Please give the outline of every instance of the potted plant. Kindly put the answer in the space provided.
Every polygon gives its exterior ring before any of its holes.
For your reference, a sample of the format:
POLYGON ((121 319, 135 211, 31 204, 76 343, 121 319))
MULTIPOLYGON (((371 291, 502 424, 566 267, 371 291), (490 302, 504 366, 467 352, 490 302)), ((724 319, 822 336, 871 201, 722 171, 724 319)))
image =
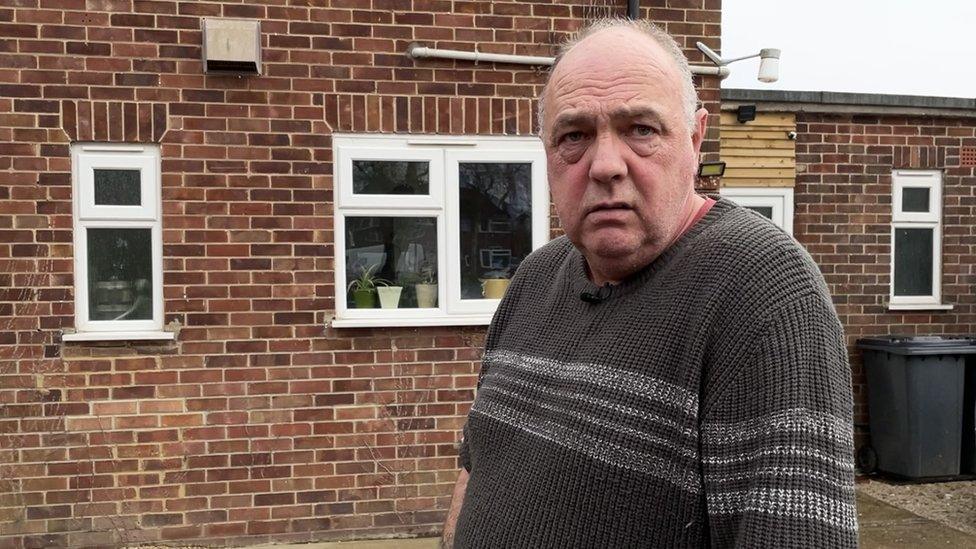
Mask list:
POLYGON ((479 279, 482 289, 482 295, 487 299, 501 299, 504 295, 511 281, 509 270, 497 270, 484 273, 483 278, 479 279))
POLYGON ((427 264, 422 267, 420 274, 420 281, 415 285, 415 289, 417 298, 417 306, 421 308, 433 308, 437 306, 437 299, 438 287, 433 267, 427 264))
POLYGON ((385 284, 377 287, 378 294, 381 308, 391 309, 398 308, 403 288, 402 286, 389 284, 385 284))
POLYGON ((371 265, 361 270, 359 276, 350 282, 347 288, 353 295, 353 301, 356 308, 375 308, 376 304, 377 286, 387 286, 389 282, 381 278, 375 276, 373 272, 379 265, 371 265))

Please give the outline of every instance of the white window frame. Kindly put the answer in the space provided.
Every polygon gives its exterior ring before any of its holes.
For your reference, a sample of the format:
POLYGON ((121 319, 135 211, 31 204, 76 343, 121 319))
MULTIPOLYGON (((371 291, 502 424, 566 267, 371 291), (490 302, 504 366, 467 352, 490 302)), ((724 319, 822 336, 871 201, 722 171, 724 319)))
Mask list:
POLYGON ((459 162, 526 162, 532 164, 532 248, 536 249, 549 241, 549 202, 545 155, 541 141, 535 137, 481 136, 422 136, 337 134, 332 137, 335 156, 334 184, 336 200, 334 210, 335 258, 335 292, 336 314, 331 326, 338 327, 485 325, 489 323, 500 299, 461 300, 460 295, 460 227, 458 166, 459 162), (347 308, 347 279, 345 255, 345 220, 349 216, 436 217, 437 223, 438 265, 438 300, 436 308, 362 309, 347 308), (396 160, 426 160, 430 162, 430 194, 426 196, 402 195, 353 195, 352 190, 352 161, 361 159, 396 160))
POLYGON ((66 333, 62 339, 66 341, 144 339, 172 339, 175 334, 163 331, 162 230, 161 222, 160 151, 157 145, 108 144, 100 143, 75 143, 71 147, 73 192, 74 246, 75 333, 66 333), (88 253, 87 232, 88 228, 133 228, 150 229, 151 239, 152 297, 153 319, 97 321, 89 320, 88 253), (139 169, 141 205, 125 206, 107 206, 94 204, 94 169, 139 169))
POLYGON ((772 222, 791 235, 793 234, 794 204, 794 190, 790 187, 724 187, 719 190, 721 195, 744 207, 772 207, 772 222))
POLYGON ((951 306, 943 305, 941 300, 942 242, 942 172, 937 170, 892 170, 892 220, 890 234, 891 249, 890 260, 889 309, 897 310, 951 309, 951 306), (924 296, 900 296, 895 294, 895 275, 896 247, 895 234, 897 229, 931 229, 933 241, 932 276, 932 294, 924 296), (905 187, 914 188, 925 188, 929 190, 929 212, 906 212, 902 210, 902 197, 905 187))

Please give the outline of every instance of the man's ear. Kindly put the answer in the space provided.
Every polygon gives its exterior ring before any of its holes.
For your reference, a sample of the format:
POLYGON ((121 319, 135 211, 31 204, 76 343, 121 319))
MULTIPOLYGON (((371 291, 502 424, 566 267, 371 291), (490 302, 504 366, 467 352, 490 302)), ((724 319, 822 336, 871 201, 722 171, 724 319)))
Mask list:
POLYGON ((691 136, 696 157, 700 154, 700 149, 706 133, 708 111, 704 108, 700 108, 694 115, 694 129, 691 136))

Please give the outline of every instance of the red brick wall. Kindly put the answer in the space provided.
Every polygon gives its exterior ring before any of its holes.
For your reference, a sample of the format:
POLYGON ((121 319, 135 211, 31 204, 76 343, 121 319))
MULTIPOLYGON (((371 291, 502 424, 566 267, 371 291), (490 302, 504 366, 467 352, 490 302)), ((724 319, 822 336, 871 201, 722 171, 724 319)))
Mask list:
MULTIPOLYGON (((0 13, 0 547, 89 546, 182 539, 217 543, 304 540, 437 533, 457 470, 455 442, 473 394, 484 328, 338 330, 327 327, 334 307, 331 131, 508 134, 532 132, 534 103, 545 73, 532 67, 409 59, 403 54, 412 40, 436 47, 524 54, 552 54, 552 46, 588 18, 625 12, 626 2, 323 0, 312 2, 192 2, 124 0, 7 0, 0 13), (176 343, 62 343, 62 329, 73 327, 73 262, 69 144, 76 140, 161 143, 166 321, 183 326, 176 343), (204 76, 200 61, 200 16, 246 17, 262 20, 263 77, 204 76)), ((694 62, 703 60, 692 45, 697 39, 719 47, 720 0, 643 1, 653 20, 663 23, 683 40, 694 62)), ((717 113, 717 79, 701 82, 705 105, 717 113)), ((705 149, 718 150, 715 130, 705 149)))
POLYGON ((854 345, 857 339, 877 335, 900 334, 976 334, 976 168, 960 165, 960 147, 976 147, 976 118, 798 113, 796 150, 797 174, 795 201, 795 236, 809 250, 825 275, 847 334, 853 372, 859 442, 865 441, 863 435, 867 422, 867 391, 860 353, 854 345), (943 169, 943 208, 942 283, 943 302, 955 306, 951 311, 889 311, 887 307, 890 279, 890 228, 892 208, 891 170, 895 169, 943 169))

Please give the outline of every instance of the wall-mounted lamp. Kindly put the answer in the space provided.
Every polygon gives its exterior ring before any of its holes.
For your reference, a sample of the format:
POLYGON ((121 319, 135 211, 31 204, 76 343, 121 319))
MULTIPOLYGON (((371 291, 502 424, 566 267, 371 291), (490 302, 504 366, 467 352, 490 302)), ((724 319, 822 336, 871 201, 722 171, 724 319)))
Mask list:
POLYGON ((716 162, 700 162, 698 173, 699 178, 721 177, 724 173, 727 164, 723 161, 716 162))
POLYGON ((751 55, 730 59, 722 59, 717 53, 701 42, 697 42, 696 46, 705 56, 717 66, 722 67, 734 62, 757 57, 761 59, 758 78, 761 82, 768 83, 776 82, 778 79, 778 67, 781 50, 773 48, 764 48, 759 53, 751 55))

